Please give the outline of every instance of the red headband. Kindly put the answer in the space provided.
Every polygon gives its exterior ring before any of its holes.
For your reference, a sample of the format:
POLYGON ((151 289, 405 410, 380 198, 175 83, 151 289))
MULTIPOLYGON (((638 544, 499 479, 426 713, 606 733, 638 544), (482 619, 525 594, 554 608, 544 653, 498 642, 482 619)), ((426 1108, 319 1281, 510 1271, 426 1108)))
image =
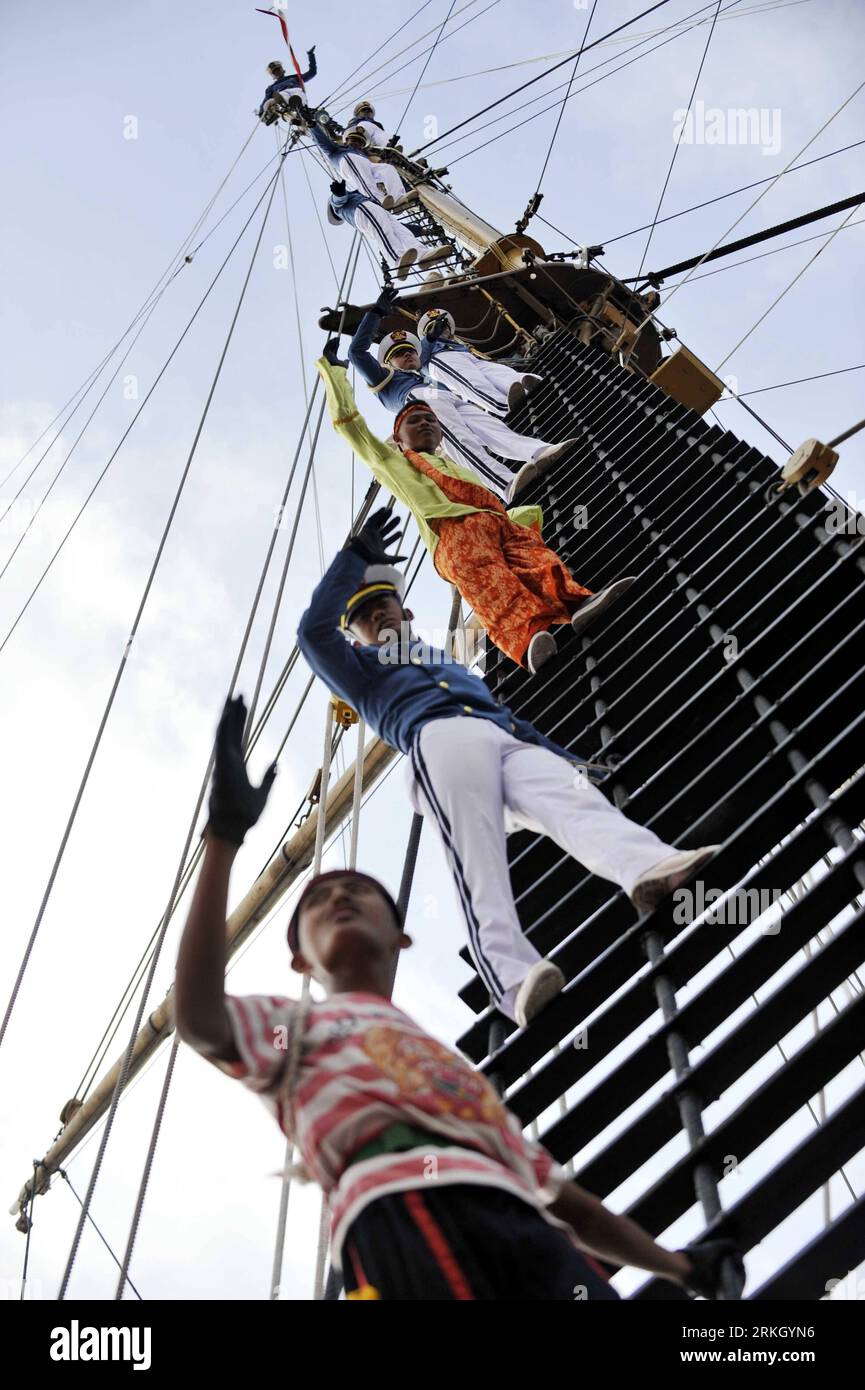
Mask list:
POLYGON ((395 418, 393 428, 393 433, 395 440, 397 435, 400 423, 406 415, 419 409, 426 410, 432 409, 423 402, 416 401, 407 403, 398 413, 395 418))

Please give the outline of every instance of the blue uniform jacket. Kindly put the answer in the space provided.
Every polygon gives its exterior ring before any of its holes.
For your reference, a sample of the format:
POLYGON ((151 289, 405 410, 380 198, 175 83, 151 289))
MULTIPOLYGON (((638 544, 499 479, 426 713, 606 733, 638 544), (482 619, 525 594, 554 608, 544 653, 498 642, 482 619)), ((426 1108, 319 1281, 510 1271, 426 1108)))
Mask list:
MULTIPOLYGON (((288 91, 300 89, 301 84, 296 74, 290 74, 268 86, 265 91, 265 95, 258 112, 259 117, 261 116, 266 102, 274 95, 288 91)), ((302 75, 304 84, 316 76, 317 72, 317 65, 314 50, 309 50, 307 57, 309 71, 302 75)))
POLYGON ((366 383, 378 396, 384 406, 395 413, 402 409, 412 390, 428 384, 420 371, 405 371, 381 366, 369 350, 381 322, 381 316, 371 309, 362 318, 348 348, 348 357, 366 383))
MULTIPOLYGON (((408 754, 413 738, 429 720, 466 715, 491 720, 520 740, 546 748, 572 762, 584 764, 585 759, 571 753, 537 731, 534 726, 497 703, 481 678, 417 638, 409 645, 408 660, 391 663, 380 661, 380 647, 352 647, 338 627, 347 600, 360 586, 368 563, 350 549, 341 550, 316 588, 298 627, 298 644, 309 666, 331 691, 350 704, 385 742, 408 754)), ((607 769, 590 764, 589 777, 598 782, 607 769)))

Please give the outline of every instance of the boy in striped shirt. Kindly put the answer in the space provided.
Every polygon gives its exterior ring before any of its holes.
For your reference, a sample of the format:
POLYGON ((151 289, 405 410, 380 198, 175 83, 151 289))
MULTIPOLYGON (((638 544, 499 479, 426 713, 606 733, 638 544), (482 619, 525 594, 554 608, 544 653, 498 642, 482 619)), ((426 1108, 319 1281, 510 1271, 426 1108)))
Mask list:
POLYGON ((644 1268, 709 1297, 715 1297, 721 1264, 731 1244, 720 1240, 678 1252, 665 1251, 631 1220, 614 1214, 573 1182, 541 1146, 526 1139, 486 1078, 424 1031, 390 1001, 398 953, 410 945, 396 904, 382 884, 362 873, 338 870, 314 876, 301 894, 287 930, 292 968, 323 986, 324 999, 294 1001, 280 995, 228 996, 225 992, 225 927, 229 878, 235 852, 262 812, 275 770, 255 789, 248 780, 241 747, 246 710, 240 698, 227 702, 220 725, 204 857, 178 957, 175 999, 177 1034, 206 1058, 260 1096, 301 1152, 307 1175, 320 1184, 331 1208, 332 1263, 341 1270, 348 1296, 394 1300, 613 1299, 617 1297, 594 1257, 644 1268))

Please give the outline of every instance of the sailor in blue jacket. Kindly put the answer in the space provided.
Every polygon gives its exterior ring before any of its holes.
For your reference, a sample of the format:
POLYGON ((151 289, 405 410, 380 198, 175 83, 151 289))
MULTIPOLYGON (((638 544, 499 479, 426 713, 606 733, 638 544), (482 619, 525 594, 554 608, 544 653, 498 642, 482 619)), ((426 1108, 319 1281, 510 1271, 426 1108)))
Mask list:
MULTIPOLYGON (((257 113, 259 118, 263 117, 268 106, 274 99, 287 93, 301 88, 301 82, 296 73, 287 74, 281 62, 275 60, 267 65, 267 71, 273 80, 266 89, 264 97, 257 113)), ((308 71, 302 74, 302 80, 304 85, 317 75, 317 66, 315 56, 315 45, 307 52, 308 71)))
POLYGON ((446 387, 466 401, 488 412, 503 414, 524 402, 526 396, 542 385, 543 378, 476 355, 455 336, 455 320, 446 309, 434 307, 422 315, 416 327, 421 344, 420 365, 425 377, 446 387))
POLYGON ((649 911, 711 856, 715 847, 681 853, 616 809, 592 783, 599 770, 552 742, 495 700, 484 683, 446 653, 419 640, 411 630, 412 613, 403 607, 404 577, 386 552, 401 528, 397 517, 385 507, 375 513, 333 562, 315 590, 298 628, 298 644, 307 662, 327 687, 357 710, 380 737, 408 756, 411 805, 435 826, 444 847, 466 923, 470 948, 478 971, 498 1009, 524 1027, 562 988, 565 980, 557 965, 541 958, 522 932, 511 891, 506 849, 506 832, 523 828, 546 834, 590 871, 621 885, 639 911, 649 911))
POLYGON ((400 329, 384 337, 378 345, 378 359, 369 350, 380 329, 383 315, 393 313, 393 292, 385 288, 376 304, 362 317, 348 350, 348 359, 386 408, 396 414, 411 400, 424 401, 431 407, 440 423, 448 457, 477 474, 479 479, 510 505, 525 488, 574 446, 574 438, 556 444, 514 432, 500 419, 437 380, 432 380, 422 372, 421 342, 412 334, 400 329), (494 455, 523 464, 516 474, 494 455))

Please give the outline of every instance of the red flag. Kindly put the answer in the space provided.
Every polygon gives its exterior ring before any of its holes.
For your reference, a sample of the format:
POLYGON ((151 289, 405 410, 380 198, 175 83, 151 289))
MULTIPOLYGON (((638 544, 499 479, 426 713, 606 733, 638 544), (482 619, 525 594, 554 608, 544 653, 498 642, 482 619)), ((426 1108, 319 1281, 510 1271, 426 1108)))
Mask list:
POLYGON ((272 15, 278 19, 285 42, 288 47, 291 58, 299 83, 300 89, 305 93, 305 86, 302 71, 290 42, 285 12, 282 6, 276 9, 272 8, 266 10, 256 7, 256 12, 272 15))

